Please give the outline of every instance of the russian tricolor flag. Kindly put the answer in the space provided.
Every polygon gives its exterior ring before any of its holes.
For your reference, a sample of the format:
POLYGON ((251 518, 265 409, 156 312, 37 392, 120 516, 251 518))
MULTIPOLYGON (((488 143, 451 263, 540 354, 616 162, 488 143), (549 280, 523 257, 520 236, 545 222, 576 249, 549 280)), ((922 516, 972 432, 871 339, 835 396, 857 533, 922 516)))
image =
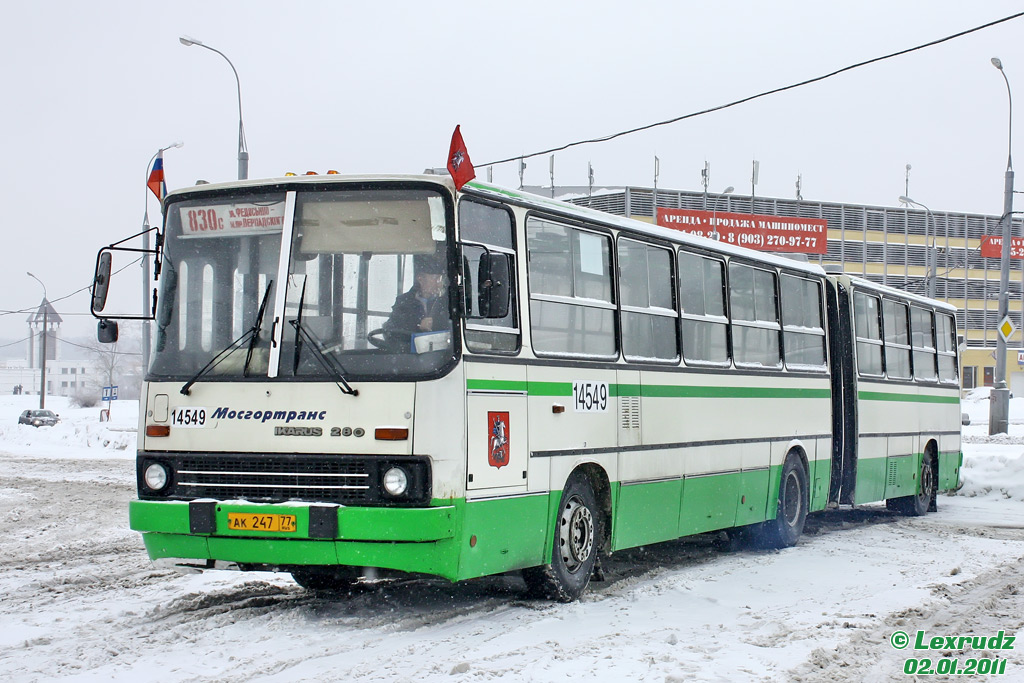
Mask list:
POLYGON ((147 182, 147 186, 162 203, 166 195, 166 186, 164 176, 162 150, 157 155, 153 164, 152 169, 147 182))

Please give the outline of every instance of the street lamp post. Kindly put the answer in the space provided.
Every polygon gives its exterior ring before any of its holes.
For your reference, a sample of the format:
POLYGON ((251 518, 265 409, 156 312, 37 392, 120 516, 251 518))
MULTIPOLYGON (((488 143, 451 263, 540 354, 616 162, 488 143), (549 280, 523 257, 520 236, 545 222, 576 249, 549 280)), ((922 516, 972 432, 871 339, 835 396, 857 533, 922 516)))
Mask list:
MULTIPOLYGON (((1013 195, 1014 173, 1012 167, 1012 96, 1009 83, 1001 62, 998 58, 993 57, 990 62, 1000 71, 1006 85, 1009 105, 1007 166, 1004 181, 1004 207, 1001 219, 1002 227, 1002 244, 1000 264, 999 316, 1000 324, 1007 318, 1009 309, 1009 273, 1011 242, 1011 224, 1013 209, 1013 195)), ((994 381, 991 397, 989 423, 990 435, 1008 432, 1009 390, 1006 383, 1006 365, 1007 341, 1000 331, 997 335, 996 363, 994 381)))
POLYGON ((202 47, 218 54, 227 61, 233 72, 236 79, 238 102, 239 119, 238 150, 238 179, 242 180, 248 178, 248 166, 249 156, 246 145, 242 115, 242 108, 240 82, 238 73, 230 59, 223 53, 216 49, 206 45, 200 40, 186 36, 180 36, 179 41, 186 46, 197 46, 202 47))
POLYGON ((711 239, 720 240, 720 235, 717 229, 716 222, 717 208, 722 198, 734 191, 734 186, 728 186, 715 200, 713 208, 711 223, 711 232, 709 236, 711 239))
POLYGON ((43 288, 44 295, 42 304, 43 312, 43 331, 41 345, 41 368, 40 401, 39 406, 40 410, 45 409, 46 385, 46 367, 48 324, 48 312, 49 304, 45 284, 37 277, 30 272, 26 272, 28 276, 36 280, 43 288))
POLYGON ((898 201, 910 205, 918 206, 924 209, 926 213, 925 222, 925 262, 926 288, 927 296, 934 298, 936 294, 936 281, 937 259, 935 252, 935 231, 930 229, 930 225, 935 225, 929 207, 906 196, 900 196, 898 201))
MULTIPOLYGON (((144 315, 152 305, 149 295, 150 289, 149 271, 150 263, 148 253, 144 253, 142 263, 142 311, 144 315)), ((143 354, 142 363, 144 373, 148 365, 151 343, 151 330, 147 321, 142 321, 143 354)), ((145 206, 142 237, 142 247, 145 252, 150 249, 149 220, 148 216, 149 188, 145 187, 145 206)), ((146 179, 148 180, 152 166, 158 155, 169 149, 183 147, 184 143, 179 141, 159 149, 150 159, 146 168, 146 179)))

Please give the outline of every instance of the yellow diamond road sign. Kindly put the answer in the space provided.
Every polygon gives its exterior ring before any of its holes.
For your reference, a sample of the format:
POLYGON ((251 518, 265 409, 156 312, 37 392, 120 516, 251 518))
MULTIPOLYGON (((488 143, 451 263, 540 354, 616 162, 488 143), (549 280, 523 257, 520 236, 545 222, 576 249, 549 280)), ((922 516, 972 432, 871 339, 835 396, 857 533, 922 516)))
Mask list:
POLYGON ((1009 341, 1009 338, 1015 333, 1016 329, 1012 321, 1008 315, 1001 322, 998 328, 1000 334, 1005 341, 1009 341))

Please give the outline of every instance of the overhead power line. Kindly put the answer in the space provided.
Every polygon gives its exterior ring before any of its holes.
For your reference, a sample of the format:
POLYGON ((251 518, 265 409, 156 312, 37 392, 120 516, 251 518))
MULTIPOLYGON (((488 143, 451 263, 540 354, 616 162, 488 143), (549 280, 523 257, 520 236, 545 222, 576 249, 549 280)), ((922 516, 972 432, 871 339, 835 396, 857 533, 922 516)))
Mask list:
POLYGON ((59 343, 99 353, 103 355, 116 355, 141 356, 142 352, 128 352, 111 350, 107 348, 103 348, 92 346, 88 346, 71 342, 65 339, 61 339, 59 343))
MULTIPOLYGON (((69 298, 84 291, 91 290, 92 286, 92 282, 88 285, 78 289, 68 294, 52 300, 48 300, 51 305, 69 298)), ((32 313, 38 310, 37 306, 16 310, 4 310, 0 311, 0 316, 25 313, 32 313)), ((112 273, 111 277, 121 272, 135 264, 140 262, 144 257, 140 256, 112 273)), ((65 313, 62 315, 77 315, 77 313, 65 313)))
POLYGON ((528 158, 549 154, 582 145, 607 141, 624 136, 734 107, 754 100, 822 81, 852 70, 930 47, 968 35, 1024 16, 1024 11, 919 45, 850 65, 820 76, 792 84, 765 91, 737 100, 710 108, 600 137, 568 143, 557 147, 476 165, 480 167, 497 165, 528 158))

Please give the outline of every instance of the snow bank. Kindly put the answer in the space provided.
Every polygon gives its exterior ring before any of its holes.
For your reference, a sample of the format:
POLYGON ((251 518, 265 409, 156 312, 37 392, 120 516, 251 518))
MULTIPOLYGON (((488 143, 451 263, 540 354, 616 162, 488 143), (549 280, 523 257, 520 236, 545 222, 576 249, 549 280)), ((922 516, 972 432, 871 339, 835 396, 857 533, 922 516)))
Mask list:
POLYGON ((958 494, 970 497, 986 496, 1024 501, 1024 397, 1010 398, 1009 415, 1009 434, 988 435, 988 428, 990 387, 970 390, 962 401, 962 410, 970 415, 972 424, 963 427, 963 441, 964 463, 961 475, 964 484, 958 494))
MULTIPOLYGON (((1024 445, 1016 444, 1001 444, 994 440, 995 449, 972 448, 968 445, 962 472, 963 488, 959 491, 959 495, 970 496, 995 496, 1024 502, 1024 445), (995 450, 995 453, 985 453, 984 450, 995 450)), ((1000 435, 1001 439, 1007 439, 1006 435, 1000 435)), ((1020 437, 1008 437, 1013 440, 1020 437)))
POLYGON ((135 458, 138 409, 138 401, 115 401, 111 411, 111 422, 100 422, 100 407, 86 408, 73 408, 66 397, 50 396, 46 397, 46 407, 60 416, 61 422, 53 427, 36 427, 18 424, 18 417, 23 410, 39 408, 39 396, 0 396, 0 450, 15 454, 50 455, 66 458, 135 458))
MULTIPOLYGON (((972 426, 979 425, 987 425, 989 418, 991 389, 987 387, 980 387, 968 391, 961 403, 961 409, 970 416, 972 426)), ((1010 423, 1024 425, 1024 397, 1011 397, 1009 409, 1010 423)))

